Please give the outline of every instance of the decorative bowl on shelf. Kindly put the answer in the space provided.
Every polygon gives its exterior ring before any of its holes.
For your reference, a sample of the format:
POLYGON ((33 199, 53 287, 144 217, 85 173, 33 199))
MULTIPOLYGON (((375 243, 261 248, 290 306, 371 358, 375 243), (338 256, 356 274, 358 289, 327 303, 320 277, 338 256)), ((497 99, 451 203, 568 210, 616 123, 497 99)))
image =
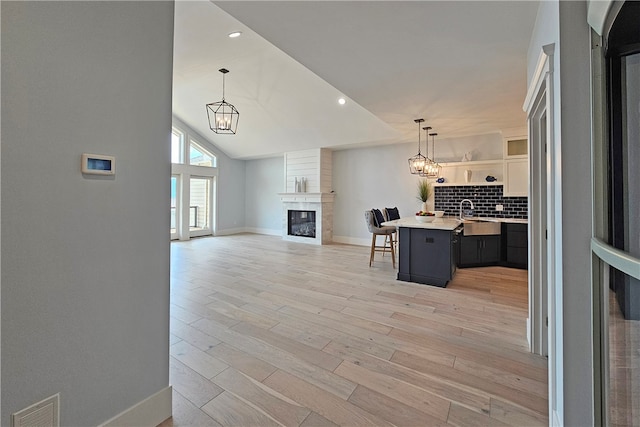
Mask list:
POLYGON ((441 177, 437 179, 436 182, 439 183, 443 183, 445 182, 445 178, 443 177, 441 177))
POLYGON ((416 221, 423 223, 427 223, 431 222, 436 218, 435 215, 429 216, 427 216, 415 215, 416 221))

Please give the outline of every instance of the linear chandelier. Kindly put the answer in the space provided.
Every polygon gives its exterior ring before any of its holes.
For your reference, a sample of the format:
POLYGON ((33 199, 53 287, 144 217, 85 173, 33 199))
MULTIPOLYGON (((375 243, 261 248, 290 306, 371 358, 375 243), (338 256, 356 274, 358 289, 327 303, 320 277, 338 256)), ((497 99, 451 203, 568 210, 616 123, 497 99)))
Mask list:
POLYGON ((230 71, 222 67, 219 71, 223 76, 222 101, 206 104, 206 107, 210 130, 218 134, 234 134, 236 133, 239 116, 239 113, 235 106, 225 101, 224 91, 225 89, 225 75, 230 71))

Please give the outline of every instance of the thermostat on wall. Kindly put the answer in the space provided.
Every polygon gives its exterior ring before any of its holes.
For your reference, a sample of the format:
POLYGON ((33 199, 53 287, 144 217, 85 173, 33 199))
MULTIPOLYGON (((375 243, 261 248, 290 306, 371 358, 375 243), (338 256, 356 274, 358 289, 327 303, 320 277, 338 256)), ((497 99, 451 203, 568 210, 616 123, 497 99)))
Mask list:
POLYGON ((82 162, 81 169, 83 174, 108 175, 115 175, 115 157, 113 156, 90 154, 83 153, 82 156, 82 162))

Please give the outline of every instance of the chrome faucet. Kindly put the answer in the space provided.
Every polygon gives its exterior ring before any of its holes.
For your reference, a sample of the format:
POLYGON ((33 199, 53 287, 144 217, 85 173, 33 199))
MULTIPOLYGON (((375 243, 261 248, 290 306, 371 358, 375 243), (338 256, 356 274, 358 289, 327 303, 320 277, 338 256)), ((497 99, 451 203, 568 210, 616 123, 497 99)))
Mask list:
POLYGON ((464 219, 463 214, 463 203, 466 202, 464 201, 469 202, 471 210, 475 209, 474 208, 473 202, 471 200, 467 199, 463 199, 460 203, 459 214, 460 221, 464 219))

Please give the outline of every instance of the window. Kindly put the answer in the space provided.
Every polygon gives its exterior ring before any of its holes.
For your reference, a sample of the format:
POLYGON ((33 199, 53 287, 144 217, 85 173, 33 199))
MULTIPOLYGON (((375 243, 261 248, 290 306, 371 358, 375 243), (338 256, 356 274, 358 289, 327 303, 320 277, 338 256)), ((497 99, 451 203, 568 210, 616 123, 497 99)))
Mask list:
POLYGON ((191 130, 181 125, 181 127, 172 126, 171 147, 172 177, 171 182, 171 238, 184 240, 194 237, 214 234, 216 221, 215 216, 217 165, 217 158, 213 153, 206 142, 199 142, 193 138, 191 130))
POLYGON ((217 165, 216 157, 191 138, 190 140, 189 153, 189 164, 192 165, 201 166, 216 167, 217 165))
POLYGON ((171 143, 171 163, 184 163, 184 141, 185 137, 184 133, 179 130, 175 128, 172 128, 171 143))

